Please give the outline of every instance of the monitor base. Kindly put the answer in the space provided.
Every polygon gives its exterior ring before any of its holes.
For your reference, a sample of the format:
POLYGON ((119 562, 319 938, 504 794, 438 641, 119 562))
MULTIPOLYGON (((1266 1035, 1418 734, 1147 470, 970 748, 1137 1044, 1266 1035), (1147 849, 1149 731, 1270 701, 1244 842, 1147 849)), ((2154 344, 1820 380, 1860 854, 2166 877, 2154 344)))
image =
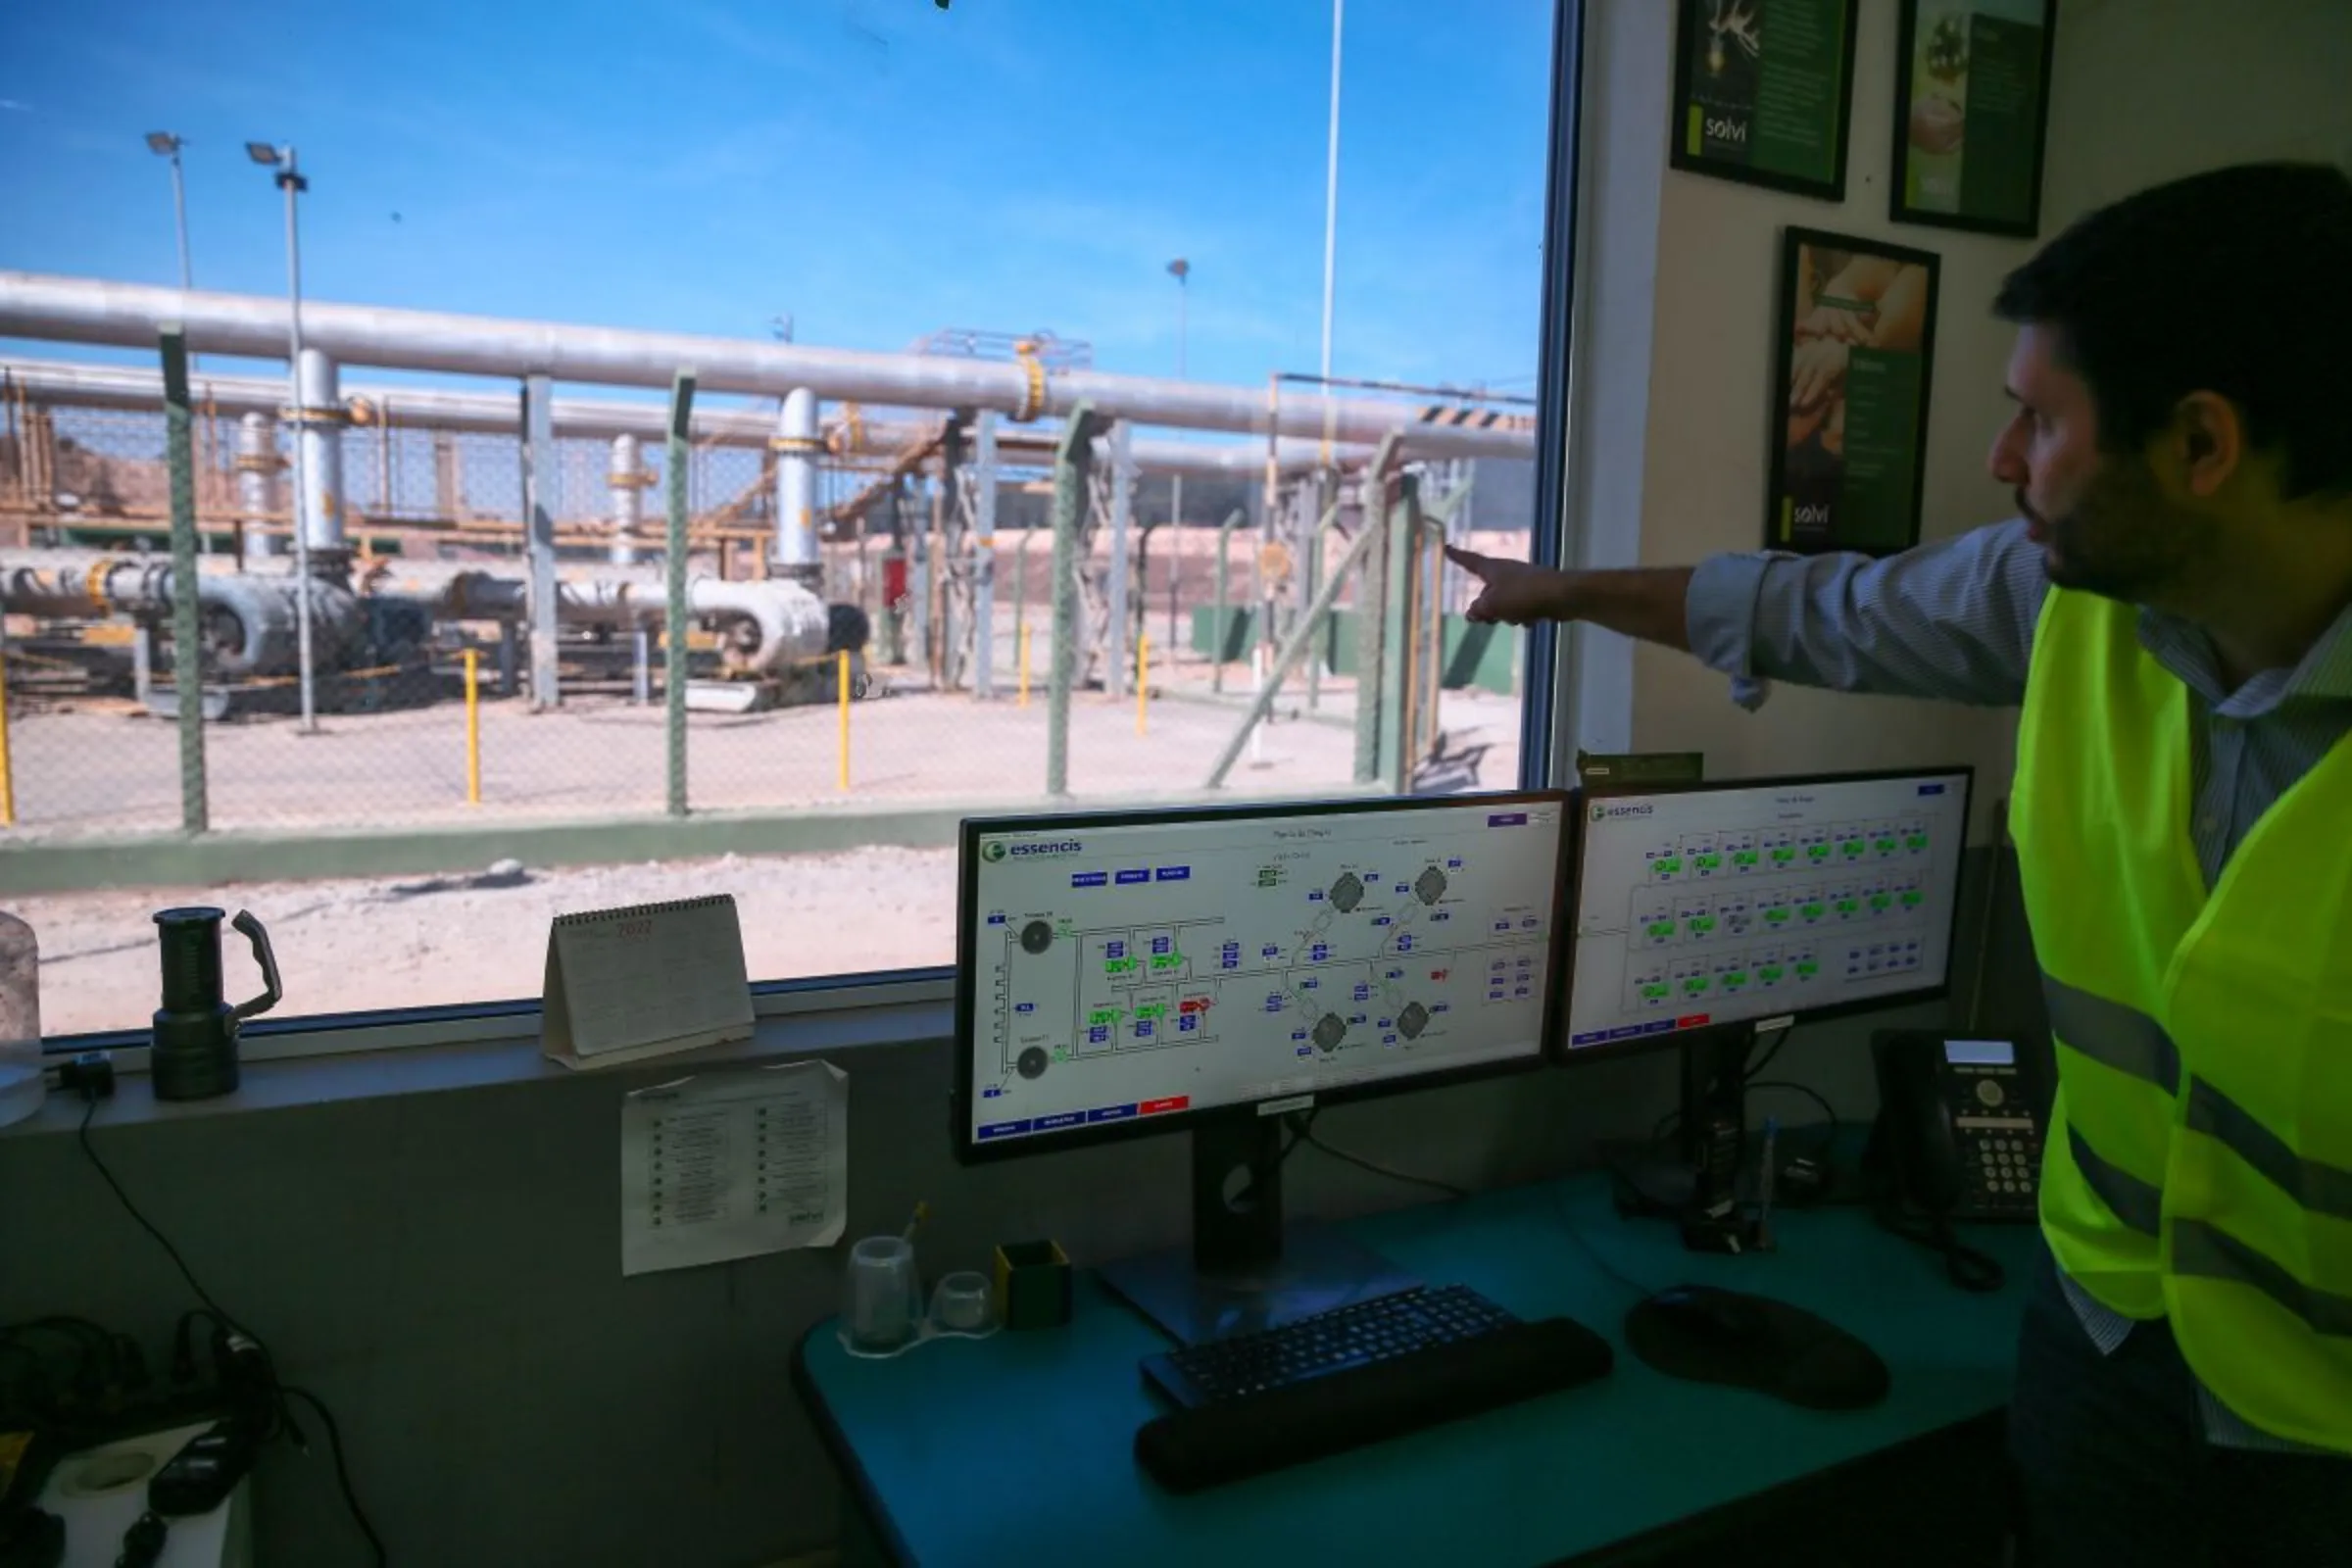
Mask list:
POLYGON ((1191 1248, 1177 1248, 1101 1266, 1102 1281, 1139 1312, 1180 1344, 1193 1345, 1278 1326, 1322 1311, 1417 1288, 1424 1282, 1330 1227, 1309 1222, 1283 1227, 1280 1255, 1212 1272, 1200 1268, 1191 1248))

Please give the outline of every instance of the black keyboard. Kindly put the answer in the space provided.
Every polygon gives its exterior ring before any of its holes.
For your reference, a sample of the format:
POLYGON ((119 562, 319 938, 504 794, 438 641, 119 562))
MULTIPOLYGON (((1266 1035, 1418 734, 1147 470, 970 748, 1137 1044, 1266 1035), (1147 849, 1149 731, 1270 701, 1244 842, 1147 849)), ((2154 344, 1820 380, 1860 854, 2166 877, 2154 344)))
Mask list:
POLYGON ((1180 1399, 1199 1400, 1144 1424, 1133 1446, 1141 1467, 1170 1492, 1188 1493, 1293 1465, 1592 1382, 1609 1373, 1614 1359, 1608 1344, 1580 1323, 1558 1317, 1523 1322, 1475 1293, 1459 1287, 1383 1298, 1259 1333, 1145 1359, 1146 1374, 1180 1399), (1204 1382, 1223 1393, 1209 1397, 1204 1382))
POLYGON ((1519 1321, 1515 1315, 1464 1285, 1412 1289, 1325 1311, 1273 1328, 1201 1344, 1144 1358, 1145 1376, 1182 1407, 1193 1408, 1247 1399, 1323 1376, 1483 1336, 1519 1321))

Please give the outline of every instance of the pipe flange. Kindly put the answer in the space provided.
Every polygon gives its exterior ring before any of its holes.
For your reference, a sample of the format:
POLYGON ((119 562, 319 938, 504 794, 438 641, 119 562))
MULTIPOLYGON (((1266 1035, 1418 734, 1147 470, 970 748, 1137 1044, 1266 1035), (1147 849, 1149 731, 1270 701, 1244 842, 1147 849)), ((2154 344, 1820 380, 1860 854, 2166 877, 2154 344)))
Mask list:
POLYGON ((611 472, 606 476, 610 488, 628 490, 651 488, 657 481, 651 472, 643 470, 611 472))
POLYGON ((1024 374, 1023 401, 1009 416, 1016 422, 1031 422, 1044 411, 1047 391, 1047 372, 1032 341, 1022 340, 1015 345, 1016 362, 1024 374))
POLYGON ((262 453, 240 453, 235 456, 232 466, 234 470, 241 473, 274 474, 287 468, 289 465, 283 457, 274 452, 262 453))
POLYGON ((338 428, 348 426, 354 422, 348 410, 339 405, 304 409, 282 407, 278 410, 280 421, 298 428, 317 427, 338 428))
POLYGON ((776 436, 770 438, 767 444, 770 450, 781 453, 807 455, 821 455, 827 451, 824 441, 818 437, 789 436, 776 436))

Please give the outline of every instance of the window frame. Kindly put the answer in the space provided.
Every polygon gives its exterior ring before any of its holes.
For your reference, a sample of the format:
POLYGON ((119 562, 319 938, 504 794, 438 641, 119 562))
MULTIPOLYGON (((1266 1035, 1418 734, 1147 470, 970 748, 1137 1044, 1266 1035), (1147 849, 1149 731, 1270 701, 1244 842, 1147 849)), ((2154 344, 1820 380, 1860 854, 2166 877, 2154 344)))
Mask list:
MULTIPOLYGON (((1529 559, 1547 567, 1580 558, 1567 489, 1576 311, 1582 296, 1578 221, 1583 170, 1587 0, 1552 0, 1551 85, 1546 125, 1545 191, 1538 331, 1537 446, 1529 559)), ((538 1039, 543 1004, 533 997, 252 1020, 240 1028, 240 1057, 249 1062, 365 1054, 434 1046, 486 1045, 538 1039)), ((957 969, 950 964, 757 981, 751 987, 756 1021, 910 1005, 954 1005, 957 969)), ((1560 679, 1566 640, 1549 621, 1527 627, 1521 651, 1520 776, 1503 789, 1542 791, 1568 768, 1555 753, 1562 737, 1575 735, 1576 683, 1560 679)), ((59 1059, 89 1052, 109 1052, 118 1073, 147 1073, 150 1030, 132 1027, 43 1038, 43 1056, 59 1059)))

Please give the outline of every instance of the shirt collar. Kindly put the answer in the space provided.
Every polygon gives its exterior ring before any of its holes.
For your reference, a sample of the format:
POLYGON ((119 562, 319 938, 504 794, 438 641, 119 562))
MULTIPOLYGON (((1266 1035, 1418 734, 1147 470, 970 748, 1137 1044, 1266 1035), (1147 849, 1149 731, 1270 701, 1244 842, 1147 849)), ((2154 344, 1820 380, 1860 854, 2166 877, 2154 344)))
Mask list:
POLYGON ((2143 607, 2138 614, 2137 637, 2150 655, 2224 716, 2242 720, 2264 716, 2288 701, 2352 701, 2352 605, 2348 605, 2292 668, 2260 671, 2232 692, 2226 692, 2219 661, 2205 632, 2191 621, 2143 607))

